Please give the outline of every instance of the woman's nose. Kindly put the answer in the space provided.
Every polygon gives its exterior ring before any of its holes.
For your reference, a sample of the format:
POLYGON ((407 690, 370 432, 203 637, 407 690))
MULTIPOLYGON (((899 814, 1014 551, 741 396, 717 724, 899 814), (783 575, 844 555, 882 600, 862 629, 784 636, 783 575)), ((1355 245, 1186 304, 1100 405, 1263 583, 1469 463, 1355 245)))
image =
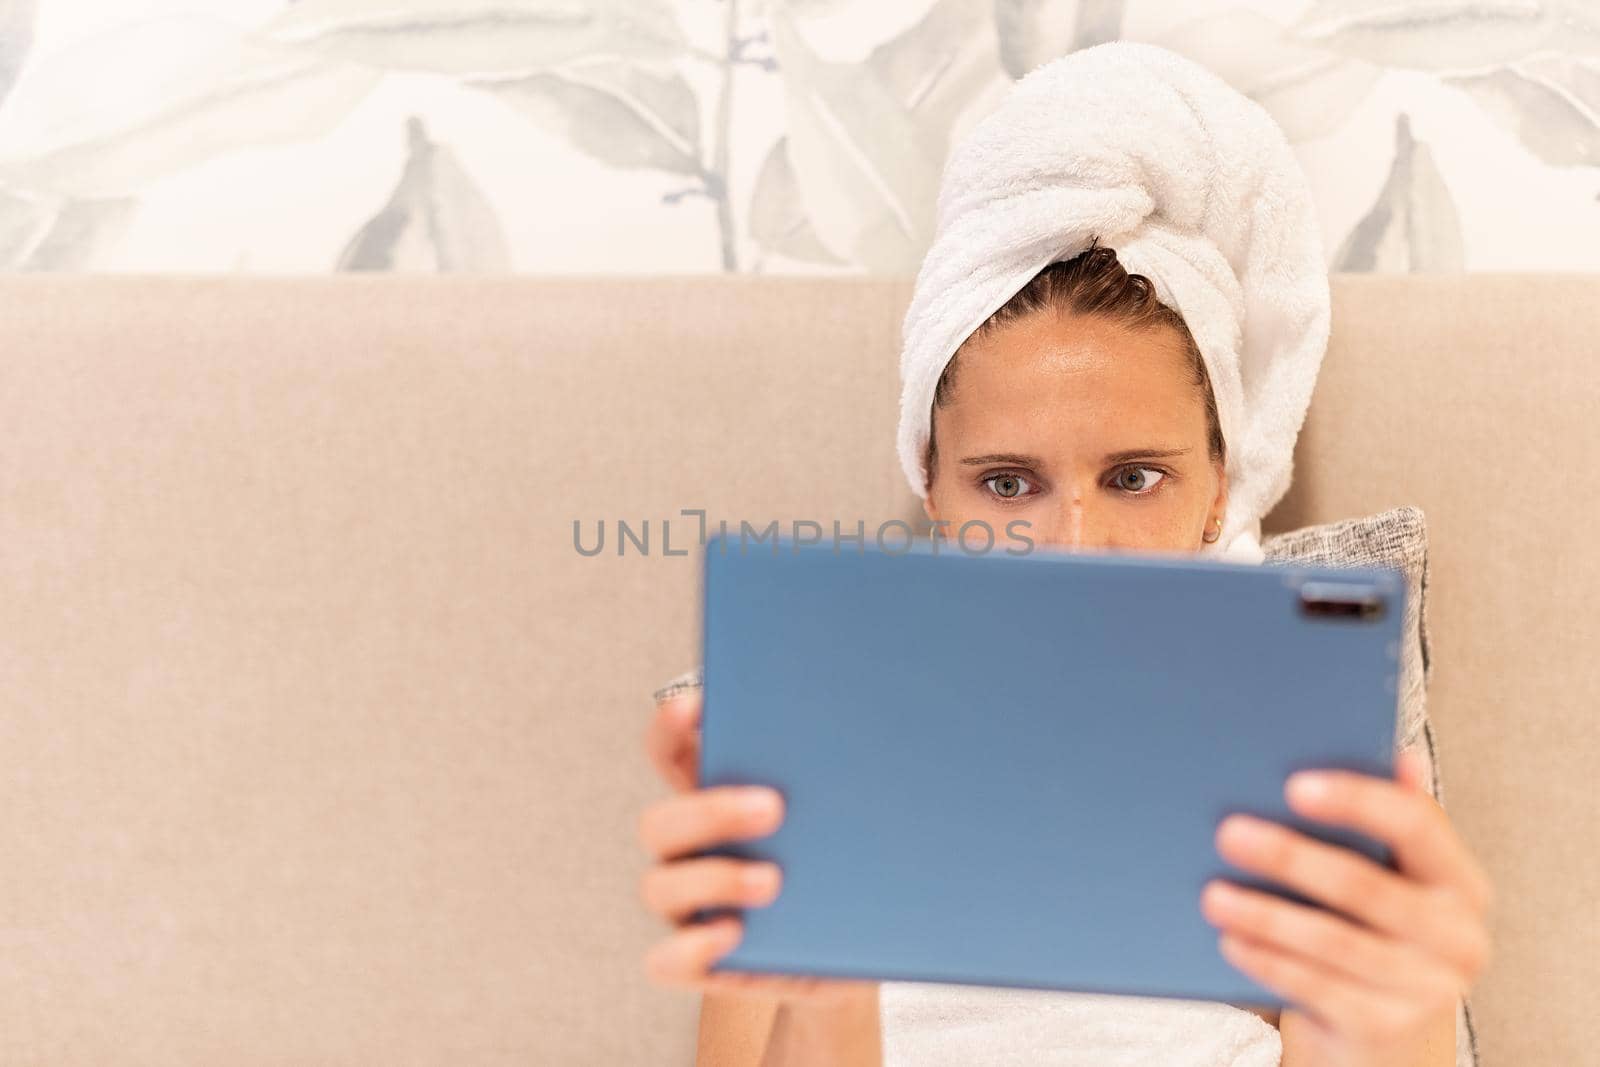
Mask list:
POLYGON ((1044 529, 1035 529, 1035 543, 1062 551, 1095 551, 1111 547, 1111 525, 1094 505, 1068 499, 1044 521, 1046 525, 1044 529))

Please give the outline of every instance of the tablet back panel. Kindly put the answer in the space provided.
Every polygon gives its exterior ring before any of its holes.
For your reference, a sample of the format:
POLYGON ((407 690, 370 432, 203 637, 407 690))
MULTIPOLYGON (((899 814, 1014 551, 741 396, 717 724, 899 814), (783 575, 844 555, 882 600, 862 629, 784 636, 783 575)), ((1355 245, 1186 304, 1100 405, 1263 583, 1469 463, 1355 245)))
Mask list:
POLYGON ((737 538, 711 537, 705 555, 702 785, 768 783, 786 795, 787 817, 777 833, 707 853, 774 860, 784 869, 784 888, 771 906, 743 909, 744 939, 714 969, 1037 987, 1283 1005, 1280 997, 1231 966, 1216 949, 1217 932, 1198 910, 1202 884, 1216 875, 1306 901, 1224 862, 1213 847, 1215 826, 1228 811, 1246 811, 1355 849, 1392 868, 1389 850, 1364 835, 1299 818, 1283 802, 1282 781, 1299 767, 1339 767, 1392 778, 1403 583, 1393 570, 1232 564, 1171 556, 965 553, 919 541, 903 552, 781 540, 741 548, 737 538))

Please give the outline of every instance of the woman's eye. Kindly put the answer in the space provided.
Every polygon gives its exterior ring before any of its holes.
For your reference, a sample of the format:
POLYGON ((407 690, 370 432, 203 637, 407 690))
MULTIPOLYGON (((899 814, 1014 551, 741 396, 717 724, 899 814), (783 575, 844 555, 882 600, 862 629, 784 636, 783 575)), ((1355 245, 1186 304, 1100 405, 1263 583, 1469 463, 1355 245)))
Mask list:
POLYGON ((1015 474, 1000 474, 986 478, 984 482, 996 496, 1009 499, 1026 495, 1024 487, 1029 484, 1024 478, 1015 474))
POLYGON ((1122 470, 1116 477, 1117 486, 1132 493, 1138 494, 1150 491, 1165 477, 1165 472, 1151 468, 1129 467, 1122 470))

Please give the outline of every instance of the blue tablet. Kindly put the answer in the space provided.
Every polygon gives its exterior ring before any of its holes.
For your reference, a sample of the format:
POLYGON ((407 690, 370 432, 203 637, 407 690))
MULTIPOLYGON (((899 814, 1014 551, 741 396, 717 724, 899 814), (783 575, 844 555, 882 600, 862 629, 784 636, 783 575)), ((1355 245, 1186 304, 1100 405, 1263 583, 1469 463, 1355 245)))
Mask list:
POLYGON ((743 909, 744 937, 713 969, 1014 986, 1284 1005, 1284 1000, 1228 963, 1198 905, 1203 884, 1216 875, 1314 904, 1223 861, 1213 846, 1217 823, 1234 810, 1276 820, 1395 868, 1388 848, 1363 834, 1299 818, 1283 801, 1283 781, 1296 769, 1331 766, 1392 778, 1404 581, 1393 569, 1241 564, 1160 555, 968 552, 922 540, 897 548, 712 536, 704 547, 702 785, 770 784, 786 796, 787 816, 777 833, 705 853, 772 860, 784 870, 784 887, 771 906, 743 909))

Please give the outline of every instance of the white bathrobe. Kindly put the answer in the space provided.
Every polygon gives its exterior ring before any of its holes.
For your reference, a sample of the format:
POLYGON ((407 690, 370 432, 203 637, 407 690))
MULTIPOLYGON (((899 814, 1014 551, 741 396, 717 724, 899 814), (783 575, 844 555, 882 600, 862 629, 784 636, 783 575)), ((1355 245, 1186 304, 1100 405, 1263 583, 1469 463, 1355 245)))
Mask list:
POLYGON ((992 1065, 1046 1067, 1277 1067, 1282 1056, 1279 1030, 1249 1010, 1219 1002, 999 987, 911 982, 882 982, 880 989, 883 1067, 986 1067, 992 1065))

